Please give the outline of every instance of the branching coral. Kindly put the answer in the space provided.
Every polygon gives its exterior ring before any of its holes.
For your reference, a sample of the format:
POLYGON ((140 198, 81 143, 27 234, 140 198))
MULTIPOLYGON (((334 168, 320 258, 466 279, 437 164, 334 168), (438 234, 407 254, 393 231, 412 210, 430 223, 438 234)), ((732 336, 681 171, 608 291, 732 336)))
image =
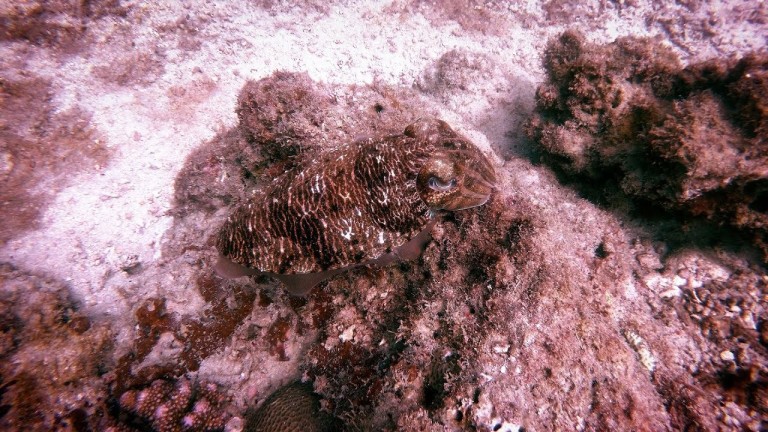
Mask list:
POLYGON ((142 381, 165 375, 180 375, 187 372, 198 370, 200 363, 223 345, 246 316, 252 310, 255 293, 252 289, 247 289, 238 283, 223 283, 219 278, 208 275, 201 275, 197 281, 197 286, 204 298, 213 304, 205 317, 181 317, 167 313, 164 300, 155 298, 147 299, 136 311, 139 333, 130 352, 120 358, 117 363, 114 384, 115 390, 119 392, 142 381), (135 374, 131 372, 131 368, 145 359, 160 338, 162 333, 170 333, 184 345, 178 358, 165 364, 155 364, 142 369, 135 374))
POLYGON ((128 390, 119 397, 119 404, 122 409, 135 415, 150 425, 156 432, 165 432, 188 431, 203 432, 223 430, 229 415, 225 411, 226 398, 220 393, 215 385, 210 383, 194 383, 188 379, 182 378, 174 382, 163 380, 156 380, 147 387, 139 390, 128 390))

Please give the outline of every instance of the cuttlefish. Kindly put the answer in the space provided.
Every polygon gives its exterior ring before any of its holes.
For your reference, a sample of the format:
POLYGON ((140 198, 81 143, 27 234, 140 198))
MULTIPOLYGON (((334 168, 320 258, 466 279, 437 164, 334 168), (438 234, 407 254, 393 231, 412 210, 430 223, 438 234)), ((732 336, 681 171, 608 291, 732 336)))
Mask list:
POLYGON ((406 127, 402 134, 363 139, 341 146, 282 175, 235 210, 220 229, 217 241, 219 260, 215 267, 218 273, 227 277, 268 274, 283 282, 292 295, 304 295, 320 282, 343 271, 362 265, 384 265, 399 259, 406 260, 417 258, 430 238, 430 231, 443 212, 467 209, 486 203, 495 187, 496 177, 492 164, 473 143, 457 133, 444 121, 432 118, 422 118, 406 127))

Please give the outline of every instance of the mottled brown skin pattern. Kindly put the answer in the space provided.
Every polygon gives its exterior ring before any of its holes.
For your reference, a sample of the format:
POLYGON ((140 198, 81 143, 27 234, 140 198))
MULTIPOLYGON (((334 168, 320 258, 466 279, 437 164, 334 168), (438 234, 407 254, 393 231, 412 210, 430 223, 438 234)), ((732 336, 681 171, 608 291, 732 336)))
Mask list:
POLYGON ((348 267, 379 258, 405 244, 425 228, 436 211, 466 208, 485 203, 496 179, 491 165, 473 144, 453 131, 446 123, 435 119, 422 119, 407 127, 403 134, 362 140, 343 146, 317 160, 306 161, 300 168, 286 173, 235 211, 221 229, 218 239, 218 251, 232 262, 257 271, 278 274, 294 274, 315 273, 348 267), (429 173, 435 159, 446 162, 437 164, 439 172, 429 173), (469 185, 475 191, 469 191, 464 185, 469 185), (422 179, 433 177, 432 183, 422 179), (441 186, 431 189, 427 184, 441 186))

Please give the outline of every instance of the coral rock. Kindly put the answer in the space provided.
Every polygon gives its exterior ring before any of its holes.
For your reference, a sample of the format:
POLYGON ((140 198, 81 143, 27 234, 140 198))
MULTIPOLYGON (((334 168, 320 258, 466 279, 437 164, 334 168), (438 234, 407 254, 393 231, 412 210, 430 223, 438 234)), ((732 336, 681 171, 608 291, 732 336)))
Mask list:
POLYGON ((544 158, 568 179, 583 180, 583 189, 588 194, 612 197, 618 192, 631 198, 638 207, 662 208, 706 217, 716 223, 734 226, 751 235, 753 244, 762 249, 768 260, 768 218, 766 200, 768 191, 768 119, 768 54, 749 54, 741 60, 712 60, 683 68, 671 50, 651 39, 621 38, 605 46, 590 45, 580 34, 567 32, 549 44, 544 57, 549 79, 537 92, 537 113, 527 126, 528 134, 543 148, 544 158))
POLYGON ((100 373, 108 364, 108 356, 112 346, 112 333, 102 324, 94 324, 78 310, 78 305, 70 299, 67 287, 63 282, 24 272, 9 265, 0 263, 0 373, 0 430, 51 430, 63 424, 81 424, 104 407, 101 402, 105 393, 105 385, 100 373))

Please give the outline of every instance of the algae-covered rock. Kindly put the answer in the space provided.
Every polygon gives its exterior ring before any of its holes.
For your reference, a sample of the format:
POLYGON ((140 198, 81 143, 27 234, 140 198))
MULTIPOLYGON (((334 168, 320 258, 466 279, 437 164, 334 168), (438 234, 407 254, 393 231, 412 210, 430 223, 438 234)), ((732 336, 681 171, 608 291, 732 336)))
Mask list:
POLYGON ((628 196, 639 208, 680 211, 688 215, 703 216, 716 226, 724 224, 736 227, 751 236, 751 242, 768 255, 766 202, 768 180, 768 107, 765 102, 768 95, 768 53, 752 53, 740 59, 712 60, 683 67, 669 48, 655 40, 627 37, 606 45, 589 44, 580 34, 568 32, 549 43, 543 59, 549 80, 537 89, 537 113, 528 125, 529 136, 540 145, 544 159, 591 196, 610 197, 618 193, 628 196))

